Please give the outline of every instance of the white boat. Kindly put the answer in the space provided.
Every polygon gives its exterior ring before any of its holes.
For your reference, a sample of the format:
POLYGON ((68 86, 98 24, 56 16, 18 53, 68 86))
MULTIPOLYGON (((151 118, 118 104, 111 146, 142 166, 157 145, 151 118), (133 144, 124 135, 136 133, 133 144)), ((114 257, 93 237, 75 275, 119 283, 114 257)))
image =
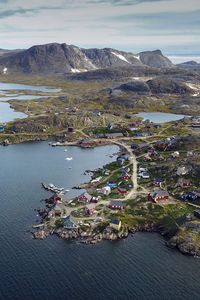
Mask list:
POLYGON ((66 188, 65 192, 69 192, 71 190, 67 189, 66 188))
POLYGON ((71 157, 67 157, 66 160, 70 161, 70 160, 74 159, 71 157))
POLYGON ((64 148, 64 152, 67 152, 69 150, 65 149, 64 148))
POLYGON ((50 183, 49 186, 51 188, 56 188, 55 185, 50 183))

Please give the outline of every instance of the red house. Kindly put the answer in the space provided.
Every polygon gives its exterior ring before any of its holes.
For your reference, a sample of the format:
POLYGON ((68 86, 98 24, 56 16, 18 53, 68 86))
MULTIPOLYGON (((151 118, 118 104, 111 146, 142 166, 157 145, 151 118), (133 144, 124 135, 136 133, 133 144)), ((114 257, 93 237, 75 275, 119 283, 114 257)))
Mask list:
POLYGON ((187 188, 192 186, 192 184, 190 180, 188 179, 180 178, 177 183, 176 186, 176 187, 187 188))
POLYGON ((90 204, 88 204, 85 209, 85 213, 88 215, 93 215, 94 214, 96 205, 92 203, 90 204))
POLYGON ((128 193, 126 189, 120 188, 118 188, 118 192, 123 195, 126 195, 128 193))
POLYGON ((121 177, 123 180, 127 180, 131 179, 131 175, 130 175, 126 174, 128 175, 124 175, 121 177))
POLYGON ((78 202, 88 203, 92 200, 92 196, 88 193, 86 192, 80 195, 78 200, 80 201, 78 202))
POLYGON ((152 192, 148 194, 148 200, 151 201, 157 202, 160 201, 164 201, 169 199, 169 195, 167 191, 161 190, 159 191, 152 192))
POLYGON ((112 209, 120 209, 121 210, 125 208, 125 206, 123 202, 119 200, 112 200, 109 205, 108 207, 112 209))

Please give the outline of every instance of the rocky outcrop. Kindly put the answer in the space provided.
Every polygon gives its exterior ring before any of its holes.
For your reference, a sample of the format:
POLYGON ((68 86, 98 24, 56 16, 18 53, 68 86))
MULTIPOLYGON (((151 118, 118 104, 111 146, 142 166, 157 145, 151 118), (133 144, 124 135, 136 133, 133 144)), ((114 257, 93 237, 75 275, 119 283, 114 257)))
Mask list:
POLYGON ((152 94, 152 95, 163 94, 187 94, 192 93, 192 90, 185 84, 177 80, 164 77, 156 77, 156 78, 146 81, 147 82, 137 80, 121 84, 121 85, 117 87, 112 90, 112 94, 116 92, 117 91, 121 91, 125 92, 132 93, 147 95, 152 94))
POLYGON ((174 79, 166 78, 157 78, 147 81, 147 83, 153 95, 154 94, 185 94, 193 92, 191 90, 191 89, 184 84, 174 79))
POLYGON ((151 67, 160 68, 171 68, 175 66, 173 64, 167 57, 163 56, 162 52, 160 50, 156 50, 154 51, 147 51, 139 53, 139 58, 142 63, 151 67))
POLYGON ((38 239, 43 240, 49 236, 50 232, 50 231, 42 229, 40 230, 39 230, 33 233, 33 237, 34 239, 38 239))
POLYGON ((134 81, 126 83, 125 83, 121 85, 120 86, 115 88, 114 90, 119 90, 127 92, 133 92, 139 94, 148 94, 150 93, 150 89, 147 83, 146 83, 142 81, 134 81))
POLYGON ((32 234, 35 239, 44 239, 50 235, 48 234, 53 234, 53 233, 57 234, 60 238, 70 240, 76 240, 79 242, 86 244, 95 244, 103 240, 110 240, 112 241, 127 237, 129 232, 127 228, 123 228, 122 230, 118 231, 112 229, 112 228, 108 227, 102 232, 96 231, 96 229, 89 228, 89 229, 84 230, 80 228, 76 229, 66 229, 62 228, 56 229, 52 229, 52 231, 50 231, 43 229, 38 230, 32 234))
POLYGON ((167 243, 168 246, 172 248, 177 248, 181 253, 186 254, 194 256, 199 256, 200 258, 200 222, 198 221, 192 221, 184 224, 177 233, 177 234, 170 239, 167 243))

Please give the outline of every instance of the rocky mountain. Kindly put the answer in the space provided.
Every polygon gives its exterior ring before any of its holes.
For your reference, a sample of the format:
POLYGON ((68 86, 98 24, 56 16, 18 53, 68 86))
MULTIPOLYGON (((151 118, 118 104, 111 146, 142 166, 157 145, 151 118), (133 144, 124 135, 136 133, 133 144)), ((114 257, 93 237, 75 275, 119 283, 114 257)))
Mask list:
POLYGON ((0 56, 11 52, 11 50, 4 49, 0 49, 0 56))
POLYGON ((198 63, 195 61, 189 61, 182 63, 176 65, 181 68, 190 69, 196 71, 200 71, 200 63, 198 63))
POLYGON ((174 66, 173 64, 167 57, 163 56, 162 52, 160 50, 157 50, 153 51, 148 51, 139 53, 139 58, 142 63, 151 67, 160 68, 170 68, 174 66))
POLYGON ((156 94, 188 94, 192 93, 192 90, 185 84, 177 80, 164 77, 158 77, 153 79, 145 81, 139 81, 137 80, 121 84, 121 85, 113 89, 114 93, 116 90, 120 91, 139 94, 141 95, 156 94))
POLYGON ((152 68, 162 69, 163 68, 171 68, 175 67, 167 57, 163 56, 160 50, 143 52, 136 54, 117 50, 109 48, 99 49, 84 49, 72 45, 53 43, 50 44, 34 46, 26 50, 16 51, 8 53, 9 52, 0 52, 0 69, 7 68, 8 72, 12 72, 36 74, 60 74, 79 73, 114 68, 120 68, 122 67, 131 70, 132 67, 145 69, 152 68))

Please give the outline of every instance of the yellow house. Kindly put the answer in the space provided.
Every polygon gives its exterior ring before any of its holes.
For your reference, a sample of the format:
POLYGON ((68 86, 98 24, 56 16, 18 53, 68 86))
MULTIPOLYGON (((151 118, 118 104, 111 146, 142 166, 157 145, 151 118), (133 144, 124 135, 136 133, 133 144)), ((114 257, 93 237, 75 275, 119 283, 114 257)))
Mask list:
POLYGON ((121 228, 121 221, 116 219, 112 220, 111 219, 110 226, 111 227, 114 229, 119 231, 121 228))

